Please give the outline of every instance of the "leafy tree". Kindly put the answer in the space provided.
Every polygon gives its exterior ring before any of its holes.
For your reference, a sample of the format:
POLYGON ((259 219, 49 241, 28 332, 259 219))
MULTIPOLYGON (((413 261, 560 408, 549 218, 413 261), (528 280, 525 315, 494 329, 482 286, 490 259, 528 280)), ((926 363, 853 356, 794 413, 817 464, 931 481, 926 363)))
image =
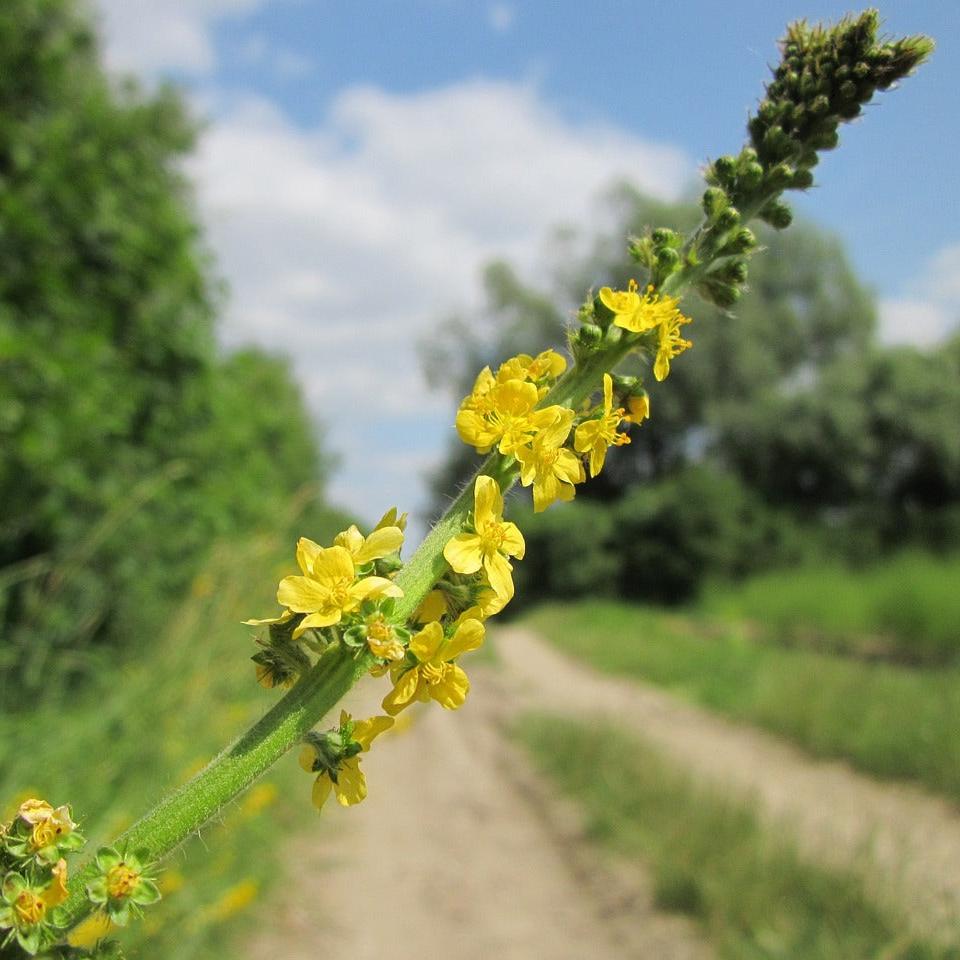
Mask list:
POLYGON ((321 497, 325 464, 299 394, 284 363, 250 350, 221 361, 213 338, 217 295, 181 163, 194 144, 195 127, 173 89, 146 94, 134 84, 105 76, 84 10, 72 0, 6 0, 0 7, 0 365, 0 624, 4 637, 0 660, 12 690, 30 691, 50 678, 50 663, 74 663, 83 637, 99 646, 143 643, 213 540, 272 518, 295 491, 309 483, 321 497))
MULTIPOLYGON (((800 224, 783 233, 761 232, 765 253, 751 261, 750 292, 730 314, 694 298, 685 305, 695 322, 684 331, 695 344, 671 369, 669 380, 659 385, 640 365, 622 372, 645 375, 653 418, 631 431, 634 442, 610 455, 601 477, 577 494, 611 503, 618 529, 633 532, 609 545, 623 564, 638 568, 621 586, 630 595, 673 600, 688 597, 706 575, 739 575, 772 562, 791 562, 808 551, 810 536, 856 560, 912 540, 945 547, 960 541, 960 435, 952 425, 960 421, 960 338, 931 356, 912 349, 884 349, 876 343, 875 304, 854 274, 837 240, 811 225, 800 224), (668 562, 652 539, 684 553, 668 562)), ((444 337, 424 354, 428 377, 462 397, 479 368, 521 351, 532 353, 563 342, 566 324, 587 290, 606 283, 623 288, 634 271, 621 237, 666 224, 688 228, 698 217, 694 206, 662 204, 623 187, 619 192, 621 227, 596 241, 588 256, 558 268, 547 290, 526 286, 509 266, 498 262, 487 269, 485 317, 446 320, 444 337)), ((475 457, 458 443, 434 480, 438 492, 465 475, 475 457)), ((558 524, 534 514, 525 519, 534 539, 550 538, 558 524)))

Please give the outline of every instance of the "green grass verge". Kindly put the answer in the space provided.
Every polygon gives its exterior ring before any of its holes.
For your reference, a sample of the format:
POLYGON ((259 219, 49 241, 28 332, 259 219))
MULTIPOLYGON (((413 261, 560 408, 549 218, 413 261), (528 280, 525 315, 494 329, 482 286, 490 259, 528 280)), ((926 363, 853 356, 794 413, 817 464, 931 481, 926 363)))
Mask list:
MULTIPOLYGON (((56 804, 69 802, 89 841, 88 852, 118 833, 168 791, 186 779, 275 702, 276 695, 257 686, 249 657, 256 650, 250 629, 239 621, 252 616, 268 616, 275 608, 275 585, 281 574, 291 572, 291 544, 262 539, 218 548, 162 634, 137 637, 136 656, 104 668, 74 697, 50 699, 29 712, 0 716, 0 807, 5 819, 24 796, 40 796, 56 804)), ((120 935, 131 956, 146 960, 212 960, 240 953, 234 946, 271 882, 282 876, 280 861, 293 824, 312 825, 309 779, 287 757, 199 837, 170 858, 160 878, 165 898, 120 935)))
POLYGON ((712 623, 610 601, 598 601, 569 605, 547 605, 532 612, 522 621, 565 651, 606 672, 645 679, 734 718, 750 722, 791 739, 818 756, 846 758, 859 768, 881 777, 914 779, 957 800, 960 795, 960 668, 923 670, 828 655, 800 648, 788 648, 751 641, 731 627, 719 629, 712 623))
POLYGON ((945 559, 923 554, 905 554, 863 571, 821 566, 784 571, 752 579, 739 586, 714 586, 706 591, 703 608, 728 620, 749 620, 766 638, 788 643, 815 644, 856 655, 879 656, 911 663, 950 663, 960 659, 960 557, 945 559))
POLYGON ((960 952, 908 938, 899 919, 886 916, 866 899, 861 881, 853 875, 805 863, 787 841, 762 830, 752 810, 696 785, 648 744, 609 728, 587 726, 559 717, 536 715, 519 721, 515 733, 531 753, 536 765, 583 807, 591 837, 621 855, 640 858, 653 872, 658 906, 694 915, 722 960, 868 960, 956 960, 960 952))

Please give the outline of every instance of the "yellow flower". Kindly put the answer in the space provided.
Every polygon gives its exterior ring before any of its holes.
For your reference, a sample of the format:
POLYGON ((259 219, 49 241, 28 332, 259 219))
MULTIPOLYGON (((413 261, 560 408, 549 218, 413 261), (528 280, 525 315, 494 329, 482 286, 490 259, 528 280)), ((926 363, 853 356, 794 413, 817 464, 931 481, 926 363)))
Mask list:
POLYGON ((42 894, 42 898, 47 908, 53 908, 68 898, 67 879, 67 864, 65 859, 61 858, 52 868, 52 880, 42 894))
POLYGON ((461 439, 481 453, 486 453, 496 444, 500 453, 510 454, 530 440, 535 433, 551 420, 556 407, 534 410, 541 396, 535 383, 523 380, 513 379, 494 383, 480 395, 472 394, 462 403, 456 418, 456 428, 461 439))
POLYGON ((398 514, 398 508, 392 507, 385 513, 377 524, 374 530, 395 526, 399 528, 401 532, 405 531, 407 523, 407 513, 398 514))
POLYGON ((504 362, 497 371, 496 380, 501 383, 512 379, 527 380, 536 383, 545 379, 554 380, 566 370, 567 362, 565 358, 551 349, 542 352, 535 358, 525 354, 521 354, 504 362))
POLYGON ((627 417, 631 422, 639 424, 645 419, 650 418, 650 403, 649 396, 644 392, 629 396, 627 399, 627 417))
POLYGON ((616 314, 613 321, 615 325, 634 333, 644 333, 664 324, 672 322, 680 315, 678 308, 678 299, 665 295, 657 294, 652 286, 648 286, 642 296, 636 293, 636 284, 631 280, 631 291, 627 294, 610 291, 613 298, 628 298, 630 303, 636 304, 632 310, 616 310, 605 300, 603 295, 605 288, 601 292, 601 301, 616 314))
POLYGON ((630 438, 625 434, 616 432, 625 412, 622 408, 612 409, 612 377, 606 372, 603 378, 604 405, 601 417, 585 421, 576 428, 574 444, 576 451, 581 454, 589 452, 590 473, 592 477, 597 476, 604 464, 608 445, 622 445, 630 442, 630 438))
POLYGON ((630 280, 627 291, 614 290, 609 287, 602 287, 599 292, 598 298, 606 309, 615 315, 615 324, 622 317, 631 318, 641 306, 641 299, 637 292, 638 287, 635 280, 630 280))
POLYGON ((338 802, 343 806, 348 806, 361 802, 367 795, 366 781, 360 766, 359 753, 366 752, 375 738, 394 725, 393 717, 379 716, 360 721, 353 721, 349 713, 341 710, 339 730, 327 735, 327 741, 334 740, 339 742, 339 754, 331 757, 325 749, 322 754, 313 744, 307 744, 302 748, 299 759, 300 766, 310 773, 321 767, 312 790, 312 802, 320 811, 331 791, 335 791, 338 802))
POLYGON ((361 566, 374 560, 382 558, 399 550, 402 545, 404 537, 403 530, 395 525, 378 527, 365 539, 354 524, 334 538, 334 544, 343 547, 348 550, 357 566, 361 566))
POLYGON ((531 444, 516 451, 516 457, 521 465, 520 479, 523 486, 533 485, 534 512, 541 512, 557 500, 570 501, 574 496, 574 484, 583 482, 585 478, 582 462, 573 452, 563 446, 570 432, 574 412, 566 408, 557 408, 555 419, 535 436, 531 444))
POLYGON ((692 342, 680 337, 680 326, 692 321, 676 311, 674 316, 660 324, 658 350, 654 366, 654 375, 658 381, 663 381, 669 373, 671 360, 692 346, 692 342))
POLYGON ((365 623, 367 630, 367 644, 370 651, 379 658, 390 660, 399 660, 404 657, 405 649, 401 640, 397 635, 393 625, 387 621, 386 617, 381 612, 375 612, 366 618, 365 623))
POLYGON ((439 620, 449 612, 449 608, 446 596, 442 590, 434 589, 427 594, 414 613, 412 619, 414 623, 424 624, 433 620, 439 620))
POLYGON ((477 619, 461 619, 451 639, 446 639, 439 621, 428 623, 412 640, 408 649, 417 662, 414 666, 400 665, 393 672, 394 689, 383 700, 382 707, 389 715, 395 715, 415 701, 426 702, 431 698, 446 709, 456 709, 463 705, 470 688, 469 681, 464 671, 453 661, 463 654, 476 649, 483 643, 484 625, 477 619))
POLYGON ((293 637, 297 638, 309 629, 330 626, 339 622, 344 614, 355 611, 366 597, 402 597, 402 591, 389 579, 372 576, 356 580, 354 558, 349 549, 339 544, 326 549, 305 538, 301 538, 297 547, 297 561, 304 576, 288 576, 280 582, 277 595, 278 602, 294 612, 307 614, 294 631, 293 637))
POLYGON ((457 534, 444 547, 444 557, 455 572, 467 574, 474 573, 483 568, 492 589, 502 598, 509 600, 513 595, 512 568, 507 558, 511 555, 521 560, 526 549, 523 537, 516 525, 502 519, 503 500, 499 487, 492 477, 482 475, 477 477, 475 485, 474 532, 457 534))
POLYGON ((55 844, 62 838, 72 833, 76 826, 71 817, 69 806, 65 805, 55 809, 44 800, 30 799, 21 804, 17 814, 33 828, 31 832, 31 844, 35 850, 42 850, 55 844))

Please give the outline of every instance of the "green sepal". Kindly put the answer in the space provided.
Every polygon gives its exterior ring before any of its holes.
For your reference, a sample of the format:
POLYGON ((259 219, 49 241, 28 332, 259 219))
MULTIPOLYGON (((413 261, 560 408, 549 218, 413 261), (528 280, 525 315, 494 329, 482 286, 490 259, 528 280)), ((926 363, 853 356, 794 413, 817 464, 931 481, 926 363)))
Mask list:
POLYGON ((356 649, 364 647, 366 643, 367 630, 364 625, 358 624, 347 629, 342 635, 342 640, 345 645, 351 648, 356 649))
POLYGON ((130 897, 133 903, 143 906, 151 905, 159 901, 162 897, 160 890, 155 882, 142 876, 130 897))
POLYGON ((106 876, 97 876, 86 885, 86 891, 87 899, 92 903, 99 905, 106 903, 109 898, 107 890, 106 876))

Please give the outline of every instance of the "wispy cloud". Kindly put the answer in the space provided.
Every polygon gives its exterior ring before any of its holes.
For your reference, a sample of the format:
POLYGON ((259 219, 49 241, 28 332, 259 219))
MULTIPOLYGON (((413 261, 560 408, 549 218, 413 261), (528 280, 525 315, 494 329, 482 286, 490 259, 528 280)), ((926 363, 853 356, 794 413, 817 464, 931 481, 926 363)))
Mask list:
POLYGON ((882 300, 880 304, 880 333, 884 341, 890 343, 909 343, 921 346, 932 346, 960 328, 960 243, 942 248, 931 260, 920 276, 909 284, 907 295, 901 298, 882 300))
POLYGON ((212 30, 217 21, 226 17, 247 14, 266 4, 269 0, 191 0, 187 4, 181 0, 97 0, 96 7, 99 13, 106 60, 110 68, 149 75, 168 70, 178 70, 197 75, 209 73, 217 66, 212 30))
POLYGON ((512 27, 515 19, 515 10, 512 5, 502 2, 496 2, 490 4, 487 12, 489 25, 496 31, 501 33, 509 31, 512 27))
POLYGON ((212 246, 232 292, 222 332, 227 343, 256 342, 292 355, 313 410, 329 425, 329 443, 344 456, 333 493, 345 503, 371 518, 385 504, 417 506, 421 479, 410 463, 430 463, 449 436, 452 413, 446 401, 428 393, 421 380, 414 342, 438 317, 454 307, 476 302, 480 266, 493 255, 530 265, 547 230, 559 222, 589 224, 597 194, 617 179, 628 178, 658 196, 678 196, 695 167, 679 149, 642 140, 612 126, 573 126, 551 109, 533 86, 474 81, 406 96, 368 87, 343 90, 322 126, 301 130, 268 102, 249 98, 220 107, 192 167, 212 246))

